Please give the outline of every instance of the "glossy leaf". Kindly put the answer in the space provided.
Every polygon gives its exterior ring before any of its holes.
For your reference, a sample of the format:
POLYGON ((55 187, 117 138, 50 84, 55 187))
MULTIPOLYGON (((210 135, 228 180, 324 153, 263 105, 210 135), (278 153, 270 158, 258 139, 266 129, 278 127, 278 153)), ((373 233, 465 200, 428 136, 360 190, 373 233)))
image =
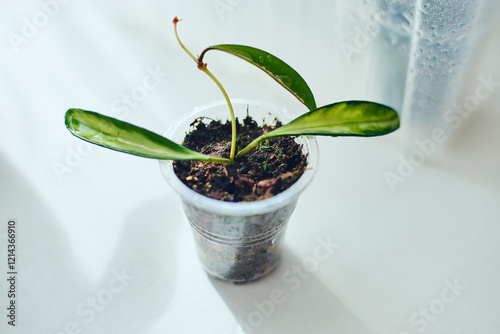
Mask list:
POLYGON ((71 133, 79 138, 97 145, 111 149, 135 155, 149 158, 173 160, 197 160, 230 163, 229 159, 215 157, 202 154, 191 150, 175 143, 164 137, 145 129, 117 119, 99 114, 95 112, 78 109, 70 109, 66 112, 65 119, 66 126, 71 133))
POLYGON ((241 156, 264 140, 276 137, 306 135, 347 136, 361 136, 366 137, 383 135, 394 131, 399 128, 400 122, 399 116, 395 110, 387 106, 373 102, 361 101, 345 101, 324 106, 309 112, 301 116, 281 127, 265 134, 259 137, 238 153, 237 156, 241 156))
POLYGON ((209 50, 216 50, 228 53, 238 57, 254 65, 262 70, 270 76, 291 93, 310 110, 316 109, 316 105, 314 97, 311 90, 303 78, 291 67, 283 61, 275 56, 265 51, 252 47, 242 45, 228 44, 210 46, 204 50, 201 57, 209 50))

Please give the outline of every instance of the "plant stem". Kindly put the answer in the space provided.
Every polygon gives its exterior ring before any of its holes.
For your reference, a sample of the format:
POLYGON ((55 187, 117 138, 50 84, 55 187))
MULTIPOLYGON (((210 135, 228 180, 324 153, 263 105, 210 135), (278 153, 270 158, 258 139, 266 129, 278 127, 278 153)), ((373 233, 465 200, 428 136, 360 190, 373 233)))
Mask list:
POLYGON ((207 68, 207 64, 203 62, 201 57, 197 59, 184 45, 180 40, 177 31, 177 23, 182 20, 179 20, 176 16, 173 21, 174 25, 174 29, 177 41, 183 49, 196 63, 198 68, 209 76, 216 84, 218 86, 224 97, 228 106, 231 117, 232 131, 232 138, 231 143, 230 158, 231 162, 234 161, 235 156, 236 144, 236 121, 233 108, 230 100, 225 90, 221 84, 217 79, 207 68))
POLYGON ((230 161, 234 161, 235 156, 236 142, 236 121, 233 108, 229 98, 225 90, 221 84, 215 77, 207 68, 206 64, 202 63, 197 67, 201 70, 207 74, 217 85, 221 91, 225 99, 229 109, 231 117, 232 131, 232 135, 230 155, 230 161))
POLYGON ((181 21, 181 19, 178 19, 176 16, 173 20, 175 35, 178 42, 183 50, 198 64, 198 62, 196 58, 184 45, 181 41, 178 35, 177 30, 177 23, 181 21))
POLYGON ((218 163, 223 163, 225 164, 230 163, 230 160, 226 159, 228 158, 223 158, 212 156, 214 157, 210 156, 209 157, 206 161, 218 163))
POLYGON ((252 149, 258 145, 266 139, 265 135, 262 135, 254 140, 244 148, 238 152, 237 157, 240 157, 245 154, 252 149))

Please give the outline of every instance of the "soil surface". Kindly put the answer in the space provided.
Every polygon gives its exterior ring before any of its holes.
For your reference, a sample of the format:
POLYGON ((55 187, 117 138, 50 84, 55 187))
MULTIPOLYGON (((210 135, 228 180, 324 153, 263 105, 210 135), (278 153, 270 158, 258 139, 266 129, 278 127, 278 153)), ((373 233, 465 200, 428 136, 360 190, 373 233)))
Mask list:
MULTIPOLYGON (((260 200, 271 197, 283 191, 292 185, 303 173, 307 164, 307 156, 302 153, 302 147, 291 137, 282 137, 267 140, 240 158, 236 158, 233 164, 214 163, 199 161, 174 161, 174 171, 181 181, 192 189, 201 194, 218 200, 235 202, 260 200)), ((206 125, 201 118, 193 122, 194 129, 186 135, 183 145, 200 153, 222 157, 229 158, 231 137, 231 121, 222 122, 213 120, 206 125)), ((260 126, 248 115, 241 124, 237 121, 237 152, 263 133, 268 132, 282 125, 279 121, 274 125, 266 125, 260 126)))

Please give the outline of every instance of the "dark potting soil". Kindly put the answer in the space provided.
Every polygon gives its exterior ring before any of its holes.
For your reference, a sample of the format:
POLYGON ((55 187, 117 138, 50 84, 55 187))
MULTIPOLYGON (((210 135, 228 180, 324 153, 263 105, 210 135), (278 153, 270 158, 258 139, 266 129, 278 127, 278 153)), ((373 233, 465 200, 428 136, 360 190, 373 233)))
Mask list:
MULTIPOLYGON (((198 161, 174 161, 174 171, 183 183, 200 194, 219 200, 232 202, 253 201, 269 198, 283 191, 295 183, 305 170, 307 162, 307 156, 302 153, 302 147, 291 137, 281 137, 267 140, 243 156, 238 158, 231 164, 227 164, 198 161)), ((209 155, 229 158, 231 139, 231 121, 224 122, 213 120, 206 125, 200 117, 192 123, 194 129, 186 135, 183 145, 195 151, 209 155)), ((260 126, 248 115, 241 124, 237 119, 237 151, 243 148, 257 137, 282 125, 278 120, 275 125, 266 125, 260 126)))

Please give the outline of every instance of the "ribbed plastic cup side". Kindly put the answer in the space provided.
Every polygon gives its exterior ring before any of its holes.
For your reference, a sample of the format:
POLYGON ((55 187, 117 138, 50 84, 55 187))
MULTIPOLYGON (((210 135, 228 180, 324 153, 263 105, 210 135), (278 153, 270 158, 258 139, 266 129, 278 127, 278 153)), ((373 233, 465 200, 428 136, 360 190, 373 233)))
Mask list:
POLYGON ((273 269, 278 262, 283 238, 287 224, 297 202, 296 199, 289 204, 274 211, 262 214, 247 216, 234 216, 222 215, 200 209, 186 202, 183 203, 186 216, 193 229, 197 247, 198 255, 206 271, 212 275, 222 279, 234 281, 243 281, 254 280, 264 275, 273 269))

